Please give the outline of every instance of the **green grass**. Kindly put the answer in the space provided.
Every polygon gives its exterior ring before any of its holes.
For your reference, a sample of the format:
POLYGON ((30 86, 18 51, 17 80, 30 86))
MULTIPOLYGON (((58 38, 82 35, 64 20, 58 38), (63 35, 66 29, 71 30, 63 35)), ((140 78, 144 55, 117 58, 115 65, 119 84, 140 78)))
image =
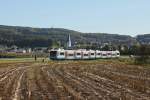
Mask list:
MULTIPOLYGON (((9 63, 22 62, 35 62, 35 61, 34 58, 0 58, 0 63, 9 63)), ((42 62, 42 59, 46 59, 44 60, 47 61, 50 59, 46 58, 47 59, 43 58, 37 58, 37 61, 36 62, 42 62)))
MULTIPOLYGON (((66 62, 70 63, 75 62, 79 62, 94 63, 98 62, 107 63, 120 63, 128 65, 137 65, 134 63, 134 59, 132 58, 128 58, 124 57, 126 58, 119 57, 121 58, 107 59, 103 59, 89 60, 70 60, 56 61, 58 60, 54 61, 48 59, 50 58, 44 58, 40 57, 42 58, 37 58, 37 61, 34 60, 34 58, 0 58, 0 64, 3 63, 9 63, 24 62, 42 62, 43 58, 45 62, 50 62, 48 63, 57 62, 62 62, 62 63, 66 62)), ((150 64, 147 64, 143 65, 140 66, 146 66, 150 67, 150 64)))

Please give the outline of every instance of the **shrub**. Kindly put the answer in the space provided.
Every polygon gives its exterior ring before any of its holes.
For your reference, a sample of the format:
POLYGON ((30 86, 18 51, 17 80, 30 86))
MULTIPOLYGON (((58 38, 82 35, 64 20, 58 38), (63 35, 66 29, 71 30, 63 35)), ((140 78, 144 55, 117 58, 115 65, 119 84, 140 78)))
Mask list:
POLYGON ((150 63, 150 59, 149 61, 150 57, 150 45, 143 45, 139 46, 139 47, 135 53, 135 63, 138 64, 146 64, 150 63))

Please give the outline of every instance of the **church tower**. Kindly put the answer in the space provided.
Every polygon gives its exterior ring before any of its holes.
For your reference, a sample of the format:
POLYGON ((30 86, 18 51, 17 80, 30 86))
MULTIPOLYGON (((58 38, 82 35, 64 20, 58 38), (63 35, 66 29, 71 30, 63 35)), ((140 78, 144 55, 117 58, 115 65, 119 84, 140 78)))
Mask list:
POLYGON ((69 49, 71 46, 71 40, 70 35, 69 33, 68 40, 68 42, 67 45, 69 49))

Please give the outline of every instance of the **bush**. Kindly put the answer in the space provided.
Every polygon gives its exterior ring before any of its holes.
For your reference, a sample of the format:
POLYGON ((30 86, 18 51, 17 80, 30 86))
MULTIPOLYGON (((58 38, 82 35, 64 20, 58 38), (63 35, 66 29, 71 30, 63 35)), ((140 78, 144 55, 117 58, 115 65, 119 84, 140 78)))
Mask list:
POLYGON ((150 63, 150 45, 143 45, 139 46, 139 47, 135 53, 135 63, 138 64, 146 64, 150 63))
POLYGON ((31 57, 31 54, 22 54, 10 53, 0 53, 0 58, 26 58, 31 57))

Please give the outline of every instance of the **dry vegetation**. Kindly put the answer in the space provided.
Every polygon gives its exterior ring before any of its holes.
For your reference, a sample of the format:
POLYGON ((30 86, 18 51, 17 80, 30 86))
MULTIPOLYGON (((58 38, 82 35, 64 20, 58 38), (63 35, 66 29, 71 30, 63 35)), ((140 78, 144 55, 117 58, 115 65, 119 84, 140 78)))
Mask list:
POLYGON ((0 63, 0 100, 56 100, 112 100, 150 100, 150 68, 141 66, 133 65, 128 65, 122 62, 116 61, 105 61, 96 60, 92 61, 61 61, 59 62, 53 61, 46 63, 32 62, 0 63))

